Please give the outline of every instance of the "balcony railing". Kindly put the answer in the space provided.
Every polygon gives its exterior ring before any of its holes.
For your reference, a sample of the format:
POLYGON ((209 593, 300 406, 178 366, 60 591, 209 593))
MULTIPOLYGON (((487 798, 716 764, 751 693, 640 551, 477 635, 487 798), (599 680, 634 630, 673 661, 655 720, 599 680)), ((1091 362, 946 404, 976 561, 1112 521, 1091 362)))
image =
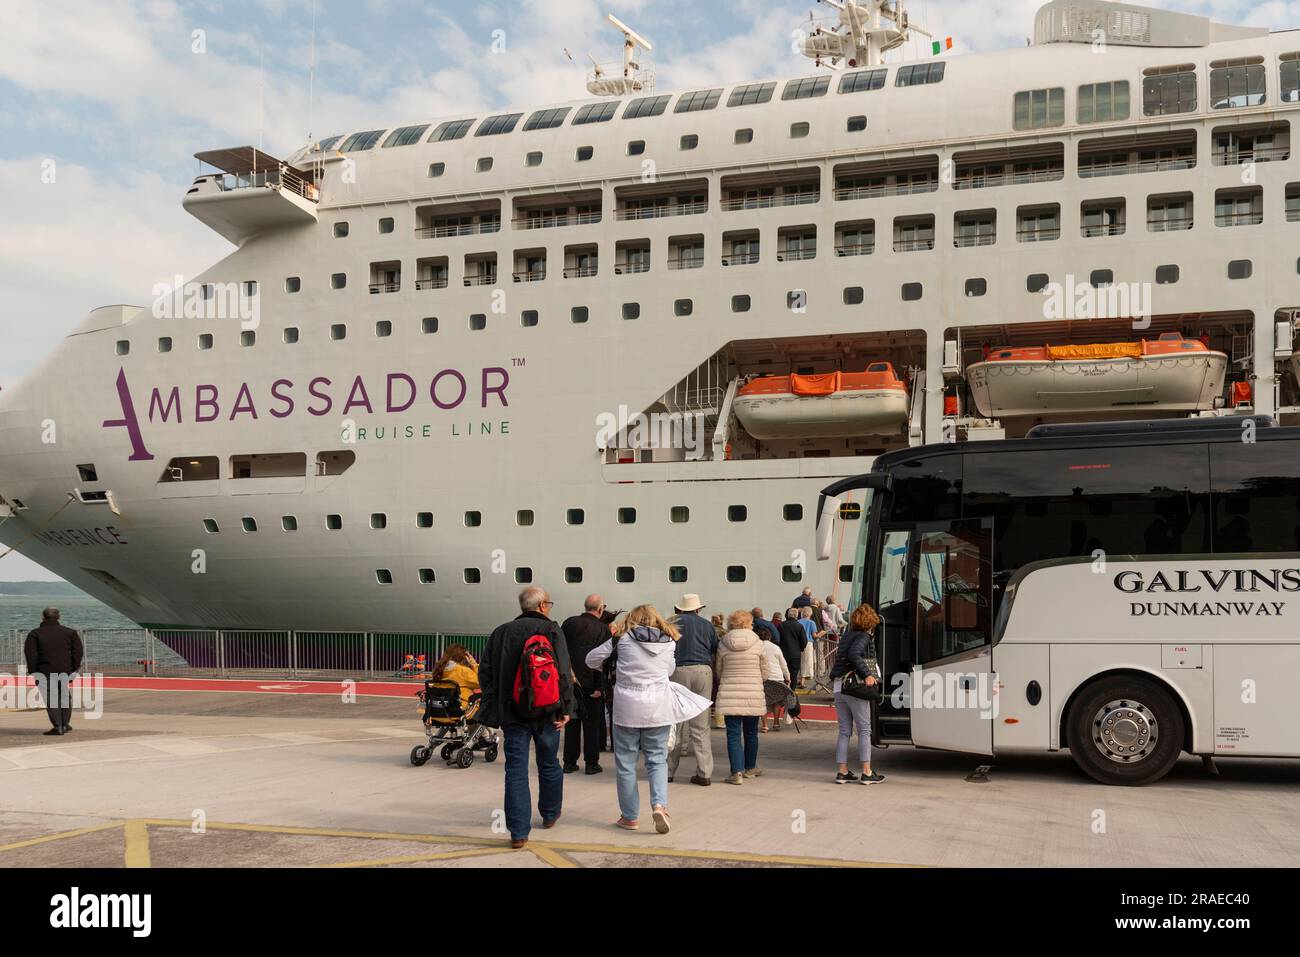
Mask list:
POLYGON ((1078 172, 1080 178, 1099 177, 1144 172, 1161 172, 1193 169, 1196 163, 1194 156, 1181 157, 1144 159, 1100 159, 1090 162, 1085 159, 1081 160, 1078 172))
POLYGON ((464 286, 481 286, 494 285, 497 281, 497 273, 491 272, 469 275, 464 278, 464 286))
POLYGON ((548 228, 556 228, 577 225, 595 224, 601 221, 601 212, 593 212, 552 214, 518 217, 512 220, 512 224, 516 229, 525 230, 548 228))
POLYGON ((954 237, 954 246, 957 248, 966 248, 982 246, 989 246, 995 244, 995 234, 981 234, 977 235, 959 235, 954 237))
POLYGON ((372 294, 394 293, 400 291, 400 279, 399 281, 372 283, 369 286, 369 292, 372 294))
POLYGON ((1275 146, 1273 147, 1260 147, 1252 149, 1216 149, 1213 154, 1213 164, 1218 165, 1236 165, 1253 162, 1285 161, 1291 157, 1289 147, 1275 146))
POLYGON ((835 248, 836 255, 842 257, 868 255, 874 253, 874 242, 859 242, 837 245, 835 248))
POLYGON ((759 263, 760 253, 741 253, 722 257, 722 266, 729 266, 753 264, 759 263))
POLYGON ((582 266, 565 268, 562 272, 563 278, 578 278, 593 277, 598 274, 598 264, 591 264, 582 266))
POLYGON ((800 261, 816 259, 816 248, 798 248, 778 251, 777 258, 778 262, 800 261))
POLYGON ((652 206, 620 209, 616 211, 616 219, 622 221, 641 220, 676 216, 702 214, 707 213, 708 209, 707 201, 696 203, 682 203, 659 206, 652 206))
POLYGON ((1052 168, 1047 170, 1043 170, 989 174, 958 174, 953 184, 954 189, 970 189, 1036 183, 1061 180, 1064 176, 1063 168, 1052 168))
POLYGON ((1147 222, 1148 230, 1152 232, 1162 232, 1192 230, 1194 220, 1191 215, 1183 216, 1166 217, 1162 219, 1153 219, 1149 218, 1147 222))
POLYGON ((211 177, 222 192, 254 188, 283 188, 313 202, 319 202, 319 190, 315 185, 303 179, 287 167, 276 170, 266 170, 236 174, 222 174, 211 177))
POLYGON ((895 252, 901 252, 933 250, 934 246, 934 238, 920 239, 895 240, 893 244, 893 248, 895 252))
POLYGON ((546 270, 544 269, 516 271, 513 275, 513 281, 517 283, 536 282, 544 280, 546 275, 546 270))
POLYGON ((1288 205, 1286 212, 1286 222, 1300 222, 1300 204, 1288 205))
POLYGON ((1086 238, 1094 237, 1122 235, 1125 231, 1125 223, 1116 223, 1114 224, 1087 225, 1081 226, 1081 235, 1086 238))
POLYGON ((415 238, 443 238, 494 233, 499 232, 501 227, 499 220, 470 224, 438 225, 415 228, 415 238))
POLYGON ((448 284, 448 278, 446 276, 420 279, 416 282, 416 290, 421 291, 447 288, 448 284))
POLYGON ((1060 227, 1046 227, 1030 228, 1022 227, 1017 230, 1017 240, 1023 243, 1049 241, 1060 239, 1060 227))
POLYGON ((835 201, 847 201, 890 196, 910 195, 936 191, 938 187, 938 180, 929 180, 921 182, 892 185, 866 186, 849 186, 837 188, 834 193, 835 201))
POLYGON ((739 197, 726 199, 722 203, 722 209, 726 211, 761 209, 813 204, 820 202, 820 193, 815 191, 810 193, 786 193, 772 196, 752 197, 739 197))
POLYGON ((669 258, 667 265, 670 270, 698 269, 703 267, 704 261, 701 256, 694 256, 692 257, 685 257, 669 258))
POLYGON ((1262 212, 1252 212, 1239 213, 1216 213, 1215 220, 1217 226, 1227 226, 1258 225, 1262 223, 1262 212))
POLYGON ((615 269, 616 275, 622 275, 644 273, 650 271, 650 264, 647 262, 629 262, 616 264, 615 269))

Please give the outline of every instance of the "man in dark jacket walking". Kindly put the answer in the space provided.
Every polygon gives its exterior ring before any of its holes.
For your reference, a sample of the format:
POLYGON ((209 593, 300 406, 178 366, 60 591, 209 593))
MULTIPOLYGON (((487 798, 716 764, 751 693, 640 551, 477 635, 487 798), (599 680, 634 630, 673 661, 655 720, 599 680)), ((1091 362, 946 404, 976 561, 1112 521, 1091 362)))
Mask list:
MULTIPOLYGON (((672 676, 673 681, 706 698, 713 698, 713 665, 719 646, 718 635, 712 624, 698 613, 705 607, 697 594, 686 594, 675 608, 677 615, 674 621, 681 635, 674 649, 676 667, 672 676)), ((670 782, 675 777, 681 756, 681 748, 688 742, 697 764, 697 770, 690 780, 692 784, 710 787, 713 768, 708 709, 678 727, 678 741, 669 754, 668 771, 670 782)))
POLYGON ((605 605, 600 595, 592 594, 584 602, 584 613, 567 618, 562 625, 572 665, 579 716, 566 726, 564 737, 564 773, 576 772, 580 751, 584 758, 586 775, 602 772, 599 760, 604 734, 605 693, 602 672, 587 666, 585 660, 588 653, 610 639, 610 630, 605 621, 605 605))
POLYGON ((71 682, 81 666, 84 656, 84 648, 82 640, 76 631, 59 624, 60 612, 55 607, 43 610, 41 625, 27 636, 24 649, 28 672, 36 681, 46 705, 52 729, 44 734, 54 736, 71 732, 71 682))
POLYGON ((564 632, 549 616, 554 604, 546 590, 532 585, 519 593, 520 616, 496 628, 486 643, 478 673, 482 692, 480 719, 486 726, 502 728, 505 740, 505 790, 504 809, 512 847, 523 848, 531 831, 531 796, 528 777, 530 746, 534 747, 538 766, 539 792, 538 808, 545 829, 553 827, 562 813, 563 775, 558 754, 561 731, 574 711, 570 658, 564 632), (548 714, 536 719, 517 714, 512 691, 526 641, 535 634, 546 637, 553 647, 557 666, 560 700, 548 714))
POLYGON ((800 666, 803 652, 808 643, 808 634, 800 620, 800 612, 798 608, 793 607, 787 611, 786 617, 779 629, 779 646, 789 668, 790 674, 790 685, 792 689, 798 687, 800 666))

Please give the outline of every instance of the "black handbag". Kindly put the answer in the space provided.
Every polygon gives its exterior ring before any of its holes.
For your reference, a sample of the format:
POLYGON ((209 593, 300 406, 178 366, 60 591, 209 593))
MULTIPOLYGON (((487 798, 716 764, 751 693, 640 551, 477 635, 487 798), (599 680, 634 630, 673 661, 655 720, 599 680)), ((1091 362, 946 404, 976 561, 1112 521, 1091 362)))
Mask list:
POLYGON ((851 668, 841 679, 840 689, 842 694, 862 700, 876 703, 881 702, 883 683, 875 665, 876 656, 873 637, 868 634, 868 659, 872 665, 872 672, 878 672, 872 675, 875 679, 874 684, 868 685, 863 677, 858 674, 855 668, 851 668))

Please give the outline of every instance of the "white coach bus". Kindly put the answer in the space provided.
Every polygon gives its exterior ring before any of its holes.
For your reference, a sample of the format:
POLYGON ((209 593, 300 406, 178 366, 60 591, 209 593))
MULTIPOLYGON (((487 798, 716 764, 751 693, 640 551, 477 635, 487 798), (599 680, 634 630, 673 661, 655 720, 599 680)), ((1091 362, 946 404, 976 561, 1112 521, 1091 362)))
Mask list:
POLYGON ((881 455, 870 473, 826 487, 818 508, 818 554, 826 559, 857 523, 853 600, 871 602, 883 619, 876 639, 888 695, 880 707, 880 739, 985 755, 1067 749, 1085 773, 1106 784, 1141 785, 1163 777, 1184 751, 1203 756, 1300 756, 1300 429, 1275 427, 1267 418, 1221 418, 1037 427, 1025 439, 925 446, 881 455))

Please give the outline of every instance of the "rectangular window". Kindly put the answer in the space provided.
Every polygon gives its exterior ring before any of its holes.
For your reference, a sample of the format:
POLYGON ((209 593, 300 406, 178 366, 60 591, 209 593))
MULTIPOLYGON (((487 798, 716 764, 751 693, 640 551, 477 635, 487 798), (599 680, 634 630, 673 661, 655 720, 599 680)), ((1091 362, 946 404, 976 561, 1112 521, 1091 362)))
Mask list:
POLYGON ((387 148, 411 145, 417 143, 428 129, 430 125, 425 125, 403 127, 392 132, 382 144, 382 148, 387 148))
POLYGON ((715 109, 720 101, 722 88, 697 91, 681 94, 674 109, 674 113, 686 113, 704 111, 715 109))
POLYGON ((941 82, 944 76, 945 68, 945 62, 940 61, 936 62, 899 66, 896 76, 896 87, 902 87, 923 85, 941 82))
POLYGON ((1210 108, 1217 110, 1262 105, 1265 101, 1265 69, 1262 56, 1212 62, 1210 73, 1210 108))
POLYGON ((341 152, 363 151, 373 149, 386 130, 376 130, 365 132, 355 133, 347 138, 340 147, 341 152))
POLYGON ((613 119, 617 112, 618 102, 604 102, 584 106, 577 111, 571 125, 582 125, 607 122, 613 119))
POLYGON ((660 115, 664 113, 671 98, 670 94, 658 96, 646 97, 633 100, 628 104, 623 114, 623 119, 633 119, 660 115))
POLYGON ((476 137, 499 135, 512 133, 518 122, 522 117, 523 113, 513 113, 511 114, 503 114, 487 118, 481 123, 475 133, 476 137))
POLYGON ((883 89, 887 74, 887 69, 881 68, 853 72, 842 76, 839 83, 838 90, 839 94, 846 94, 883 89))
POLYGON ((571 107, 564 107, 537 111, 532 114, 523 126, 524 131, 553 129, 562 125, 570 111, 571 107))
POLYGON ((1129 119, 1130 109, 1129 81, 1116 81, 1082 85, 1077 88, 1077 121, 1081 124, 1129 119))
POLYGON ((776 84, 772 82, 741 85, 733 89, 728 100, 728 107, 734 107, 766 103, 770 101, 774 93, 776 84))
POLYGON ((437 126, 427 142, 442 142, 458 140, 466 136, 475 121, 474 119, 468 119, 445 122, 437 126))
POLYGON ((1064 88, 1051 88, 1018 92, 1014 96, 1013 126, 1017 130, 1027 130, 1061 126, 1064 122, 1064 88))
POLYGON ((1196 76, 1193 65, 1181 65, 1146 70, 1143 81, 1143 114, 1148 116, 1171 115, 1195 111, 1197 107, 1196 76))
POLYGON ((826 75, 789 80, 783 89, 782 100, 785 101, 814 98, 826 95, 829 88, 830 77, 826 75))
POLYGON ((1279 76, 1279 101, 1284 102, 1300 102, 1300 52, 1284 53, 1279 57, 1280 61, 1279 76))

